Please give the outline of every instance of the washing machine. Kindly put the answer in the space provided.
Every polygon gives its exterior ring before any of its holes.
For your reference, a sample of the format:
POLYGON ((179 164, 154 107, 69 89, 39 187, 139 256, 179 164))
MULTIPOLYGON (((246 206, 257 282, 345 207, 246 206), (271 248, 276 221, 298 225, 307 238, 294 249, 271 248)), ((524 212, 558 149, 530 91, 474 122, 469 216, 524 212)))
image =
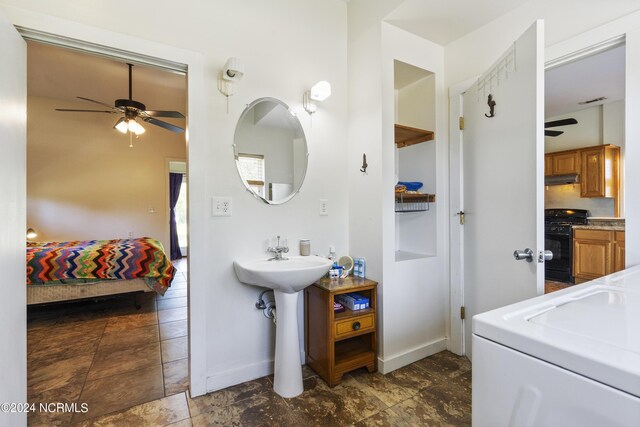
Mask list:
POLYGON ((640 265, 596 280, 474 316, 472 327, 472 419, 474 427, 525 426, 566 426, 594 427, 623 426, 640 427, 640 265))

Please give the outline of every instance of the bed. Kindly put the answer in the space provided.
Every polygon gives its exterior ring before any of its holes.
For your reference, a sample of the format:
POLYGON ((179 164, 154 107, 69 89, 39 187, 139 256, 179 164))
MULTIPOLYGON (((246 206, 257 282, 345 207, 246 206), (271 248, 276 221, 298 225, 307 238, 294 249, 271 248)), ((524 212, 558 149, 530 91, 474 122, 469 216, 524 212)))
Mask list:
POLYGON ((170 285, 175 273, 175 269, 165 254, 162 244, 153 238, 145 237, 132 239, 97 240, 62 242, 27 242, 27 305, 105 296, 136 291, 154 291, 163 296, 170 285))

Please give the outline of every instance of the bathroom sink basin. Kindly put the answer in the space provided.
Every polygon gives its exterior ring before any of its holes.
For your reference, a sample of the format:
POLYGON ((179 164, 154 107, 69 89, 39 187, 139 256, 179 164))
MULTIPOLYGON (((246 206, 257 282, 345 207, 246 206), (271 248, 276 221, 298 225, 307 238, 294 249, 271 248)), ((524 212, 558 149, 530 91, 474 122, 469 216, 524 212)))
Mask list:
POLYGON ((234 266, 238 279, 243 283, 257 286, 266 287, 286 293, 293 293, 298 292, 310 285, 327 273, 333 262, 326 258, 315 256, 290 256, 287 260, 269 261, 266 259, 254 259, 238 261, 234 261, 234 266))

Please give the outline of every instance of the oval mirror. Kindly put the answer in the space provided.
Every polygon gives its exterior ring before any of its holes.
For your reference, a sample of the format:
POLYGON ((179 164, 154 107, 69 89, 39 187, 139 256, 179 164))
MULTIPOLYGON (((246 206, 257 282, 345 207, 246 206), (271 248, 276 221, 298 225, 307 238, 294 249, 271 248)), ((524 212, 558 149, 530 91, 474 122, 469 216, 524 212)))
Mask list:
POLYGON ((263 201, 270 204, 281 204, 289 200, 299 191, 306 173, 308 153, 304 131, 297 117, 292 114, 285 103, 275 98, 260 98, 248 105, 239 118, 234 137, 234 152, 237 169, 246 188, 263 201))

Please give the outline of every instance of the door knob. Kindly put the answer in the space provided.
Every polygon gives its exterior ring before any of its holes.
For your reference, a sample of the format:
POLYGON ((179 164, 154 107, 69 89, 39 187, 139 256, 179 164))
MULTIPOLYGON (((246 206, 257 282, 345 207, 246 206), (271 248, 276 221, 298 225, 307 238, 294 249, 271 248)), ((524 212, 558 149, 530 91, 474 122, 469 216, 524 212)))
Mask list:
POLYGON ((550 261, 553 259, 553 255, 552 251, 548 250, 543 250, 545 251, 538 251, 538 263, 542 263, 546 261, 550 261))
POLYGON ((518 250, 514 251, 513 255, 516 260, 525 260, 528 262, 532 262, 533 260, 533 251, 529 248, 527 248, 523 250, 518 250))

